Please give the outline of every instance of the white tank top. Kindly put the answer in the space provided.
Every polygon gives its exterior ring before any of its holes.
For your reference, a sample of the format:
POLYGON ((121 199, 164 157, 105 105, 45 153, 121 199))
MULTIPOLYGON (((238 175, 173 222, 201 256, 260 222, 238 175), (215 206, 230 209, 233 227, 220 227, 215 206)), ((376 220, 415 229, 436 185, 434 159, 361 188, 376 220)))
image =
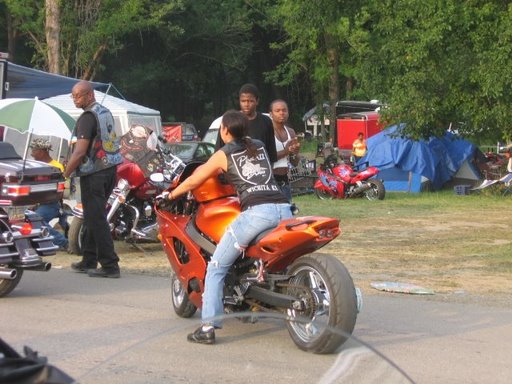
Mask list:
MULTIPOLYGON (((291 137, 289 132, 286 126, 284 126, 285 130, 287 134, 287 138, 285 142, 281 142, 275 134, 275 138, 276 148, 276 152, 279 152, 286 148, 287 143, 291 140, 291 137)), ((288 156, 286 156, 273 163, 273 169, 280 168, 288 168, 288 156)))

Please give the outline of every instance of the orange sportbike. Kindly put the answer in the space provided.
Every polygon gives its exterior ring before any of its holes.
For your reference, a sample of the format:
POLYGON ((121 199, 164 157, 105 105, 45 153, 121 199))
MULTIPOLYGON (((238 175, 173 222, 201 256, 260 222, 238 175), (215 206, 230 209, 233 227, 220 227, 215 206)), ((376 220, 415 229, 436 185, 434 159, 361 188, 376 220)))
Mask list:
MULTIPOLYGON (((284 316, 287 329, 293 341, 300 349, 315 353, 331 353, 343 344, 352 333, 360 305, 360 296, 348 271, 340 260, 331 255, 314 253, 341 234, 338 219, 318 216, 304 216, 284 220, 276 227, 260 234, 232 266, 224 282, 224 304, 225 312, 245 321, 253 319, 258 313, 270 314, 275 313, 284 316)), ((163 200, 157 203, 155 208, 159 225, 159 238, 173 270, 171 276, 173 308, 178 316, 185 318, 192 317, 201 306, 207 265, 218 243, 227 228, 240 212, 239 200, 233 187, 224 181, 223 173, 211 177, 199 187, 175 200, 163 200)), ((198 165, 188 164, 176 181, 174 186, 186 179, 198 165)))

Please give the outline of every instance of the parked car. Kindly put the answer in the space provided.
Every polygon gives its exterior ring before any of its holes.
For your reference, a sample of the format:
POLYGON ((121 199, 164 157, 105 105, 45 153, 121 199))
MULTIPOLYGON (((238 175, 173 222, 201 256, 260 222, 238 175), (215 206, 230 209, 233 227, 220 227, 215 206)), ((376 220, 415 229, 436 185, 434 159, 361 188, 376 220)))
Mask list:
POLYGON ((198 132, 194 125, 190 123, 178 122, 167 122, 162 124, 162 134, 167 142, 195 141, 200 141, 198 132))
POLYGON ((203 142, 207 142, 215 145, 217 140, 219 129, 220 128, 209 128, 205 134, 202 140, 203 142))
POLYGON ((192 161, 200 161, 204 162, 208 160, 215 151, 215 145, 208 142, 192 141, 182 142, 165 143, 166 147, 170 150, 171 153, 180 158, 183 162, 188 163, 192 161))

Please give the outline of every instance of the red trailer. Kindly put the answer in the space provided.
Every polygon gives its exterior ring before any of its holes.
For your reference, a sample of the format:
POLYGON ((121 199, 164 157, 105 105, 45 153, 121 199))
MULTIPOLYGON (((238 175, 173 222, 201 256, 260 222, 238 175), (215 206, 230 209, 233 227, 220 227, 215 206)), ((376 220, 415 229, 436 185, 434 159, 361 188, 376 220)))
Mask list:
POLYGON ((363 133, 365 140, 381 131, 383 127, 379 122, 379 113, 374 111, 370 112, 362 112, 345 114, 337 116, 337 146, 341 151, 346 150, 352 150, 352 145, 359 132, 363 133))

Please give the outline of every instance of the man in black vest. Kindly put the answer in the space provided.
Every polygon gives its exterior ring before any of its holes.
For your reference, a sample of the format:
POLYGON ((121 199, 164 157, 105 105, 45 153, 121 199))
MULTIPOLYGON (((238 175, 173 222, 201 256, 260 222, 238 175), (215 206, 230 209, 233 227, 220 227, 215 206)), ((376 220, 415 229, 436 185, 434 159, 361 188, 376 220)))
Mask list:
POLYGON ((114 249, 114 245, 105 211, 107 200, 116 184, 116 167, 122 160, 119 150, 119 143, 115 134, 113 117, 109 110, 96 102, 93 89, 90 83, 86 81, 80 81, 73 87, 71 96, 76 107, 84 110, 76 124, 73 136, 77 140, 72 146, 72 153, 64 172, 64 177, 69 177, 73 174, 80 177, 81 198, 83 206, 85 234, 82 249, 82 260, 71 264, 71 268, 77 272, 87 273, 91 277, 105 277, 116 278, 120 277, 119 259, 114 249), (102 268, 97 269, 98 261, 102 268))

